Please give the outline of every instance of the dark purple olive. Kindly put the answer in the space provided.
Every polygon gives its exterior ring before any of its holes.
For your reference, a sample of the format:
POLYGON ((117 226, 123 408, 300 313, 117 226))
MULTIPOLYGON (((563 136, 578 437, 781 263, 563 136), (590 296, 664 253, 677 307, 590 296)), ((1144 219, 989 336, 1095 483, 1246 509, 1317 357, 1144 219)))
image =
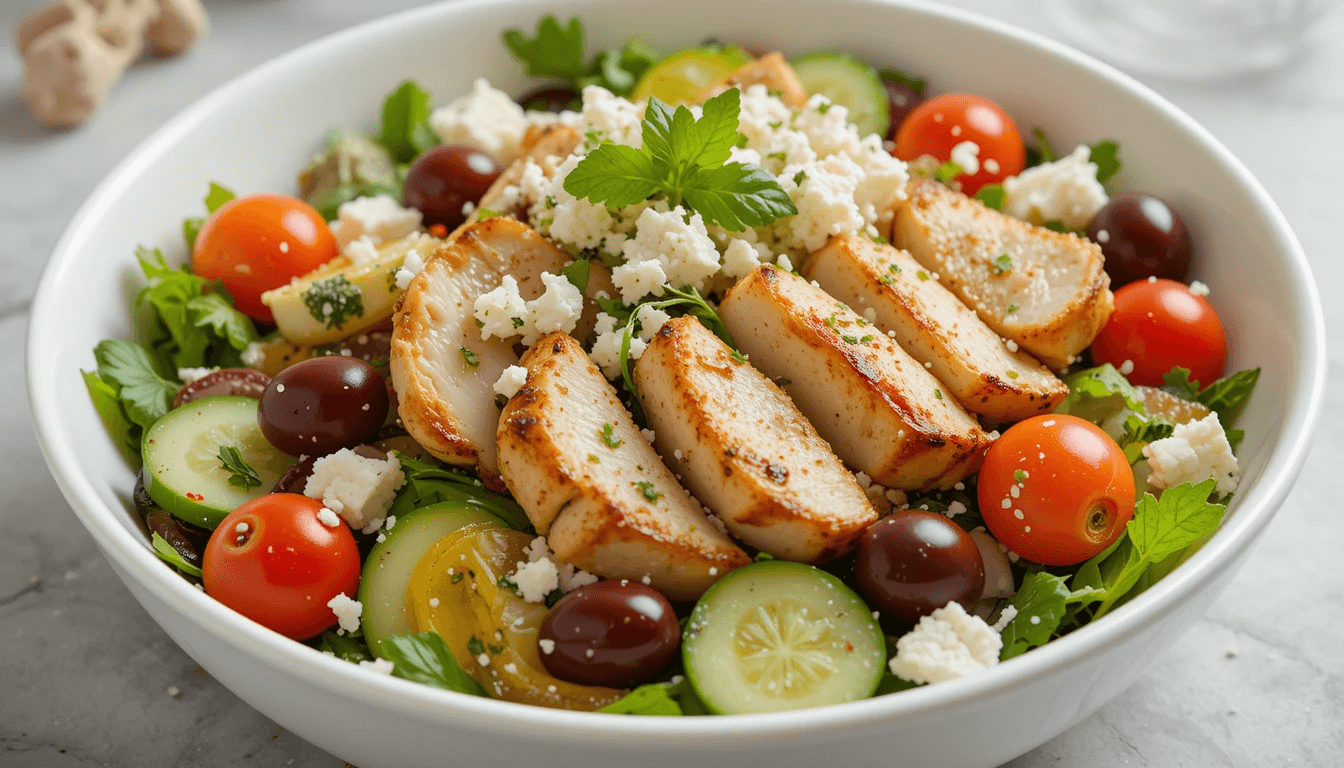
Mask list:
POLYGON ((568 85, 549 85, 535 88, 520 96, 517 101, 525 110, 557 113, 567 110, 576 111, 581 108, 581 95, 576 89, 568 85))
POLYGON ((270 493, 287 493, 303 495, 305 491, 308 478, 312 475, 315 461, 319 456, 308 455, 301 460, 294 463, 276 482, 270 493))
POLYGON ((210 538, 210 532, 185 523, 159 508, 155 507, 148 510, 145 514, 145 524, 151 533, 156 533, 161 537, 189 563, 198 567, 202 565, 202 554, 210 538))
POLYGON ((196 380, 186 384, 179 390, 172 403, 174 409, 188 403, 208 397, 225 395, 249 397, 259 399, 270 381, 270 377, 260 371, 249 368, 227 368, 211 372, 196 380))
POLYGON ((982 556, 969 534, 945 517, 937 513, 909 510, 895 513, 874 523, 860 536, 855 565, 855 575, 860 591, 872 606, 883 612, 912 623, 955 600, 968 607, 981 596, 985 577, 982 556))
POLYGON ((900 127, 909 113, 915 109, 923 100, 920 94, 906 82, 892 77, 883 77, 882 82, 886 91, 889 104, 889 121, 886 139, 894 141, 900 127))
POLYGON ((389 362, 392 333, 388 331, 374 330, 366 330, 337 342, 316 347, 313 351, 315 356, 329 356, 334 355, 352 357, 368 362, 378 368, 387 369, 389 362))
POLYGON ((276 448, 293 455, 321 456, 370 440, 381 426, 388 412, 389 400, 383 376, 370 364, 352 357, 327 356, 308 359, 281 371, 269 384, 260 398, 258 418, 263 436, 276 448))
POLYGON ((474 148, 458 145, 447 145, 431 149, 419 156, 411 166, 407 174, 404 187, 405 200, 408 205, 421 211, 426 225, 441 224, 450 230, 461 224, 468 217, 462 210, 465 203, 476 204, 504 169, 495 158, 474 148))
POLYGON ((567 595, 554 605, 541 625, 538 642, 544 667, 555 677, 578 684, 618 687, 631 687, 652 677, 677 656, 680 638, 678 620, 671 605, 660 592, 641 583, 624 580, 607 580, 584 586, 567 595))
POLYGON ((1087 229, 1087 236, 1100 245, 1105 258, 1104 267, 1111 279, 1111 289, 1152 276, 1184 282, 1190 266, 1192 251, 1192 243, 1189 231, 1179 215, 1161 199, 1143 192, 1127 191, 1114 196, 1094 216, 1087 229))

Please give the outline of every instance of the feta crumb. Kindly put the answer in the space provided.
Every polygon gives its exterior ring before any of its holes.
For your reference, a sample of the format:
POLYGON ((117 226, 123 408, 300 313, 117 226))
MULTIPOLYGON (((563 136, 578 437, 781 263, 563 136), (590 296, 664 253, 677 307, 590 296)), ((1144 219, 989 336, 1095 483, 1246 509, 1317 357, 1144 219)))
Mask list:
POLYGON ((992 629, 1001 634, 1006 627, 1017 615, 1018 611, 1016 607, 1012 605, 1008 605, 1002 611, 997 621, 992 625, 992 629))
POLYGON ((1005 343, 1006 348, 1011 352, 1016 352, 1020 349, 1018 343, 1011 339, 1007 339, 1005 343))
POLYGON ((540 277, 545 289, 541 296, 527 303, 522 329, 522 343, 529 346, 544 334, 557 331, 567 333, 574 330, 583 312, 584 298, 579 289, 565 277, 543 272, 540 277))
POLYGON ((391 675, 394 669, 394 662, 381 658, 370 660, 362 660, 358 662, 358 666, 379 674, 391 675))
POLYGON ((515 365, 511 365, 504 370, 493 386, 495 392, 507 398, 512 398, 526 383, 528 375, 527 368, 515 365))
POLYGON ((412 248, 406 254, 401 265, 395 272, 395 282, 398 289, 405 290, 414 277, 422 271, 426 265, 424 258, 419 254, 417 250, 412 248))
POLYGON ((423 215, 418 210, 405 208, 389 195, 384 194, 375 196, 362 196, 342 204, 338 209, 338 218, 331 226, 333 235, 342 249, 352 242, 362 237, 367 237, 375 244, 399 239, 419 229, 423 215))
POLYGON ((950 154, 950 160, 961 168, 962 172, 967 175, 975 175, 980 169, 980 162, 978 156, 981 148, 973 141, 962 141, 954 146, 950 154))
POLYGON ((1235 491, 1238 481, 1239 465, 1215 412, 1202 419, 1176 425, 1171 436, 1150 443, 1141 450, 1152 470, 1148 483, 1155 488, 1168 488, 1186 483, 1197 483, 1210 479, 1216 480, 1216 492, 1225 494, 1235 491))
POLYGON ((965 504, 956 500, 949 502, 946 512, 946 516, 949 518, 953 518, 960 514, 967 512, 967 508, 965 504))
POLYGON ((640 339, 647 343, 652 341, 654 337, 671 318, 669 314, 661 310, 648 305, 642 305, 637 308, 638 315, 639 331, 638 335, 640 339))
POLYGON ((361 456, 347 448, 316 460, 304 490, 305 496, 321 500, 324 506, 339 514, 351 527, 372 534, 380 527, 396 493, 405 484, 405 477, 400 467, 400 462, 394 455, 381 460, 361 456))
POLYGON ((656 438, 656 433, 654 430, 641 428, 640 431, 642 437, 651 444, 655 442, 656 438))
POLYGON ((550 639, 543 638, 538 641, 539 648, 543 653, 548 655, 554 652, 555 646, 555 641, 550 639))
POLYGON ((523 599, 532 603, 543 603, 546 595, 559 587, 559 574, 555 563, 548 558, 544 557, 535 561, 517 564, 517 570, 509 578, 517 585, 523 599))
POLYGON ((433 597, 428 600, 428 604, 433 608, 437 608, 440 604, 440 599, 437 597, 433 597))
POLYGON ((503 275, 499 286, 477 297, 473 305, 473 316, 480 325, 481 340, 485 341, 494 336, 504 339, 518 334, 520 328, 526 323, 527 304, 520 294, 517 280, 511 275, 503 275))
POLYGON ((1131 359, 1125 359, 1117 370, 1123 375, 1127 376, 1134 371, 1135 365, 1131 359))
POLYGON ((266 345, 260 341, 255 341, 250 343, 242 352, 240 356, 243 363, 250 367, 257 368, 265 363, 266 355, 265 351, 266 345))
POLYGON ((781 254, 776 261, 776 265, 781 269, 788 272, 792 272, 794 269, 794 265, 787 255, 781 254))
POLYGON ((651 575, 646 573, 646 574, 642 576, 640 580, 642 584, 647 585, 651 585, 651 575))
POLYGON ((431 128, 445 144, 465 145, 493 155, 500 163, 507 165, 517 156, 521 142, 528 126, 524 110, 508 94, 492 87, 486 78, 477 78, 471 92, 434 111, 429 118, 431 128))
POLYGON ((1189 289, 1191 294, 1202 297, 1207 297, 1210 293, 1209 286, 1202 282, 1197 280, 1190 282, 1189 289))
POLYGON ((338 619, 339 627, 346 632, 353 632, 359 629, 363 608, 361 603, 348 597, 342 592, 328 601, 327 605, 333 612, 338 619))
POLYGON ((177 368, 177 377, 185 384, 189 384, 202 378, 214 371, 219 369, 210 367, 198 367, 194 368, 177 368))
POLYGON ((867 489, 872 483, 872 478, 863 471, 859 471, 853 474, 861 488, 867 489))
POLYGON ((366 235, 362 235, 347 244, 343 250, 343 254, 356 266, 367 264, 377 260, 379 256, 377 244, 372 238, 366 235))
POLYGON ((482 652, 477 656, 477 660, 478 664, 482 667, 487 667, 490 665, 491 661, 489 657, 486 653, 482 652))
POLYGON ((928 615, 922 617, 916 627, 897 641, 897 653, 889 662, 890 671, 901 678, 917 683, 934 683, 956 678, 981 670, 998 663, 1002 644, 999 634, 978 616, 967 614, 960 604, 954 601, 928 615))
MULTIPOLYGON (((603 312, 599 312, 595 328, 596 338, 589 352, 590 357, 609 379, 613 379, 620 375, 620 352, 623 341, 624 331, 615 327, 615 319, 603 312)), ((632 336, 629 347, 628 356, 631 361, 637 360, 648 345, 637 336, 632 336)))
POLYGON ((699 213, 692 213, 679 205, 665 212, 646 207, 635 221, 635 236, 623 242, 621 252, 627 262, 612 269, 612 279, 626 304, 633 304, 650 293, 661 296, 663 283, 704 288, 705 281, 720 270, 720 255, 699 213), (653 283, 659 272, 663 279, 653 283), (657 265, 658 270, 652 269, 649 264, 657 265))
POLYGON ((328 527, 337 527, 341 522, 339 515, 329 508, 324 506, 317 512, 317 517, 319 521, 328 527))
POLYGON ((1096 178, 1097 166, 1090 161, 1090 147, 1081 144, 1070 154, 1052 162, 1045 163, 1026 170, 1016 176, 1005 179, 1003 183, 1005 194, 1003 212, 1014 217, 1039 223, 1059 220, 1067 230, 1079 230, 1085 227, 1094 215, 1108 200, 1105 190, 1096 178))
POLYGON ((1104 244, 1110 241, 1110 235, 1108 231, 1103 229, 1104 230, 1099 230, 1096 234, 1096 241, 1100 244, 1104 244))

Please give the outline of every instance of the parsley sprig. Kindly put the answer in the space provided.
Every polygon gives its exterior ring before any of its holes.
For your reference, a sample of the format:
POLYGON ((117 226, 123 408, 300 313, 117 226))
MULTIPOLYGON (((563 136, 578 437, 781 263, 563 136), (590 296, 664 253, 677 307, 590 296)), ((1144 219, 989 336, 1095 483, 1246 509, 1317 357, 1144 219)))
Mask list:
POLYGON ((503 34, 504 44, 516 58, 524 64, 528 75, 566 79, 579 91, 591 84, 603 86, 618 96, 626 96, 632 91, 645 72, 661 58, 641 37, 630 37, 622 48, 600 51, 591 60, 587 60, 584 29, 581 19, 572 18, 563 25, 551 14, 539 20, 534 36, 529 38, 521 29, 508 29, 503 34))
POLYGON ((245 489, 250 489, 260 487, 262 482, 256 470, 250 466, 242 456, 238 448, 234 446, 221 445, 217 456, 223 470, 230 473, 229 483, 234 486, 245 489))
POLYGON ((704 103, 702 117, 696 120, 688 108, 680 105, 674 110, 655 97, 650 97, 642 125, 643 147, 637 148, 610 143, 602 144, 585 157, 565 178, 564 187, 569 194, 617 209, 653 198, 665 198, 671 207, 682 205, 700 214, 706 222, 734 231, 767 224, 798 212, 791 199, 770 174, 756 166, 727 161, 736 141, 741 91, 732 88, 704 103))

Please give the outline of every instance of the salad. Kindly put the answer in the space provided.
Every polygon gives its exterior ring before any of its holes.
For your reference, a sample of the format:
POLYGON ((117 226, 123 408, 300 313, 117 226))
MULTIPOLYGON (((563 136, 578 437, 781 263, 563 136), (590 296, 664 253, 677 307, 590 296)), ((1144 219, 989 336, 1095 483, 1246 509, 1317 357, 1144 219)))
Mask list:
POLYGON ((502 41, 540 85, 516 100, 484 81, 440 107, 412 80, 387 95, 375 134, 335 127, 289 194, 240 195, 211 183, 203 216, 183 222, 188 262, 174 267, 159 249, 140 248, 144 341, 103 340, 84 379, 98 413, 139 478, 134 497, 152 550, 213 598, 278 633, 374 671, 467 694, 550 707, 650 716, 759 713, 842 703, 975 674, 1100 619, 1178 566, 1215 532, 1238 482, 1236 419, 1260 371, 1225 372, 1229 340, 1202 282, 1185 282, 1199 255, 1178 212, 1153 195, 1119 187, 1119 145, 1107 139, 1058 153, 1041 127, 1025 139, 1010 115, 984 95, 933 92, 922 79, 829 50, 795 57, 712 41, 664 56, 639 38, 589 57, 581 21, 544 17, 534 31, 506 30, 502 41))

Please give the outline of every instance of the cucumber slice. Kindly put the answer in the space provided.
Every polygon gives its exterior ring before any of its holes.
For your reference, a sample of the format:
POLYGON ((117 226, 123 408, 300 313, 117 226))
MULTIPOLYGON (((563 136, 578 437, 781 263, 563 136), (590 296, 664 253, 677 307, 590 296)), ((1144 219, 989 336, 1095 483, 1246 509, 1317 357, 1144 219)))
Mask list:
POLYGON ((889 126, 889 106, 887 92, 876 70, 867 64, 844 53, 823 51, 800 56, 790 62, 808 94, 823 94, 834 103, 845 106, 849 111, 849 118, 858 128, 861 136, 876 133, 885 137, 889 126))
POLYGON ((171 514, 191 524, 211 530, 239 505, 270 492, 275 483, 296 459, 278 450, 263 437, 258 424, 257 399, 237 396, 216 396, 195 401, 171 411, 153 424, 143 437, 142 448, 146 489, 155 503, 171 514), (219 455, 222 446, 237 448, 243 460, 255 471, 260 484, 250 488, 230 484, 233 473, 223 468, 219 455))
POLYGON ((847 702, 872 696, 881 679, 886 663, 884 637, 868 606, 836 577, 810 565, 784 561, 767 561, 736 569, 714 584, 701 598, 691 614, 683 636, 683 659, 686 675, 707 707, 716 714, 741 714, 792 710, 847 702))
POLYGON ((407 634, 413 631, 406 614, 406 592, 413 572, 423 556, 440 540, 469 526, 478 525, 504 526, 498 518, 482 510, 470 508, 462 503, 450 501, 423 507, 399 518, 384 540, 374 546, 364 564, 358 596, 364 607, 362 618, 365 639, 374 655, 381 657, 381 643, 385 638, 407 634))
POLYGON ((705 91, 711 84, 725 79, 751 60, 740 48, 731 46, 723 48, 693 48, 670 54, 647 71, 634 90, 631 100, 637 103, 653 95, 671 105, 698 103, 702 100, 705 91))

